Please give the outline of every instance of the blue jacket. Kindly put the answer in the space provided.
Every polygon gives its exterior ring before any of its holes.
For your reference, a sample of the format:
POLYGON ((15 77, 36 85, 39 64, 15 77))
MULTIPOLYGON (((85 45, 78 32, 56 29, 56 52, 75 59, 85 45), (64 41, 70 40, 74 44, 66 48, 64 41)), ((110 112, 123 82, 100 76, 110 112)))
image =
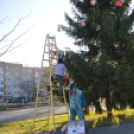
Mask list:
MULTIPOLYGON (((84 95, 82 91, 76 88, 75 100, 75 104, 77 109, 81 109, 85 107, 86 103, 86 101, 84 95)), ((70 90, 69 97, 69 103, 70 105, 70 100, 71 92, 70 90)))

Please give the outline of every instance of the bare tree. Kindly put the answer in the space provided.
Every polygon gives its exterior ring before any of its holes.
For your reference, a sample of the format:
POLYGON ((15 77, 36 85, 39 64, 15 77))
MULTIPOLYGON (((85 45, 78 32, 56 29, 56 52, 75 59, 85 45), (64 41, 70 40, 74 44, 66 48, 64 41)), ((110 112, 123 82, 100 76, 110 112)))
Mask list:
POLYGON ((28 97, 32 96, 33 92, 33 85, 32 80, 28 79, 30 80, 25 80, 21 81, 20 86, 20 87, 23 92, 23 94, 28 96, 28 97))
MULTIPOLYGON (((24 32, 20 34, 15 38, 9 41, 7 40, 6 39, 13 34, 23 20, 27 18, 29 15, 25 16, 24 18, 20 18, 16 24, 12 29, 12 30, 7 33, 0 38, 0 44, 4 43, 2 42, 7 42, 7 45, 5 45, 1 47, 0 48, 0 57, 1 57, 8 52, 10 52, 19 47, 27 42, 29 41, 27 41, 23 42, 16 45, 17 41, 23 36, 31 29, 34 27, 32 26, 24 31, 24 32)), ((0 20, 0 24, 1 24, 5 23, 8 17, 8 16, 0 20)))

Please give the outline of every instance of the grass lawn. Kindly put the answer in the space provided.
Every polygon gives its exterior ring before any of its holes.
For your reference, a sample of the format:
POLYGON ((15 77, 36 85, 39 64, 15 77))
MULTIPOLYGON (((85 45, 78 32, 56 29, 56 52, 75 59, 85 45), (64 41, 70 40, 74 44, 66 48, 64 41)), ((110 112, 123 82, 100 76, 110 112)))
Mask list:
MULTIPOLYGON (((52 119, 51 117, 49 125, 48 122, 41 122, 35 123, 36 128, 33 131, 32 128, 32 124, 33 120, 19 121, 18 121, 7 123, 0 125, 0 134, 25 134, 38 133, 49 132, 53 130, 52 119)), ((94 112, 90 112, 90 114, 86 116, 86 119, 88 127, 94 127, 101 126, 112 125, 134 121, 134 110, 129 108, 128 108, 124 111, 114 111, 113 109, 113 114, 114 116, 110 118, 107 118, 107 114, 105 110, 102 115, 98 114, 96 116, 94 112)), ((62 115, 64 116, 56 116, 55 120, 57 121, 55 122, 62 122, 67 120, 67 115, 62 115)), ((63 123, 58 125, 57 126, 57 130, 61 129, 64 124, 63 123)))

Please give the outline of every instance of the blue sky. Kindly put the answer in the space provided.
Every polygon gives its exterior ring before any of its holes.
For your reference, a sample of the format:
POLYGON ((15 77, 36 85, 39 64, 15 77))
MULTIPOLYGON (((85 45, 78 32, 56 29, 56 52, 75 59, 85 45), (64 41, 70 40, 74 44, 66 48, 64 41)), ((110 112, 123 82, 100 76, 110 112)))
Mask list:
MULTIPOLYGON (((7 15, 8 17, 5 23, 1 24, 0 25, 0 38, 14 27, 14 25, 18 22, 19 18, 23 18, 24 17, 30 13, 30 14, 26 19, 22 21, 17 30, 10 36, 9 36, 8 40, 11 40, 18 36, 18 35, 22 33, 30 27, 34 25, 34 27, 25 35, 20 39, 18 43, 21 43, 26 41, 29 40, 28 42, 19 48, 1 57, 1 61, 11 62, 15 63, 19 63, 30 66, 40 66, 43 48, 44 47, 45 37, 47 33, 56 36, 57 45, 60 49, 64 49, 65 46, 67 46, 74 50, 78 49, 79 48, 73 45, 74 39, 70 39, 64 32, 58 32, 57 29, 58 24, 60 24, 67 25, 67 24, 64 19, 64 12, 71 14, 71 9, 72 5, 71 5, 69 0, 0 0, 0 9, 1 15, 0 19, 4 19, 7 15)), ((1 45, 5 45, 3 44, 1 43, 1 45)))
MULTIPOLYGON (((67 24, 64 19, 64 12, 66 12, 71 15, 71 11, 72 5, 70 4, 70 0, 0 0, 0 20, 8 16, 8 17, 5 23, 1 24, 0 25, 0 38, 11 30, 18 21, 19 19, 24 17, 30 13, 30 15, 24 20, 23 20, 19 26, 11 36, 9 36, 8 40, 12 40, 20 34, 27 30, 29 28, 34 25, 34 28, 33 28, 16 43, 21 43, 25 42, 29 40, 28 42, 19 48, 1 57, 0 61, 10 62, 14 63, 18 63, 29 66, 40 66, 41 62, 42 55, 45 39, 46 34, 48 33, 53 36, 53 35, 56 36, 57 45, 60 49, 64 49, 65 46, 69 47, 73 50, 78 50, 79 48, 78 47, 73 45, 74 39, 70 39, 64 32, 58 32, 57 29, 58 24, 60 24, 67 25, 67 24)), ((0 47, 6 43, 2 43, 1 42, 0 47)))

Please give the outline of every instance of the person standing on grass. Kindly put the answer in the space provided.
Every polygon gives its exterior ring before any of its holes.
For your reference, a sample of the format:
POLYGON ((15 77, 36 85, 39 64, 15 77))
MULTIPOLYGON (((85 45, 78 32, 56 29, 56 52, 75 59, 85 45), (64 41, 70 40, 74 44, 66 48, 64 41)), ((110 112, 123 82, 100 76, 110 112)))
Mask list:
POLYGON ((83 111, 86 104, 86 102, 83 92, 79 89, 76 88, 74 84, 70 84, 69 100, 70 110, 70 120, 73 121, 75 120, 76 115, 78 116, 79 120, 84 120, 85 130, 86 131, 87 131, 87 127, 86 122, 84 115, 84 112, 83 111))
POLYGON ((67 71, 67 70, 64 64, 63 63, 62 58, 60 58, 59 57, 58 62, 56 65, 56 70, 55 74, 56 76, 54 80, 58 80, 59 82, 59 96, 62 96, 63 94, 62 90, 64 82, 63 75, 64 77, 64 72, 67 71))

